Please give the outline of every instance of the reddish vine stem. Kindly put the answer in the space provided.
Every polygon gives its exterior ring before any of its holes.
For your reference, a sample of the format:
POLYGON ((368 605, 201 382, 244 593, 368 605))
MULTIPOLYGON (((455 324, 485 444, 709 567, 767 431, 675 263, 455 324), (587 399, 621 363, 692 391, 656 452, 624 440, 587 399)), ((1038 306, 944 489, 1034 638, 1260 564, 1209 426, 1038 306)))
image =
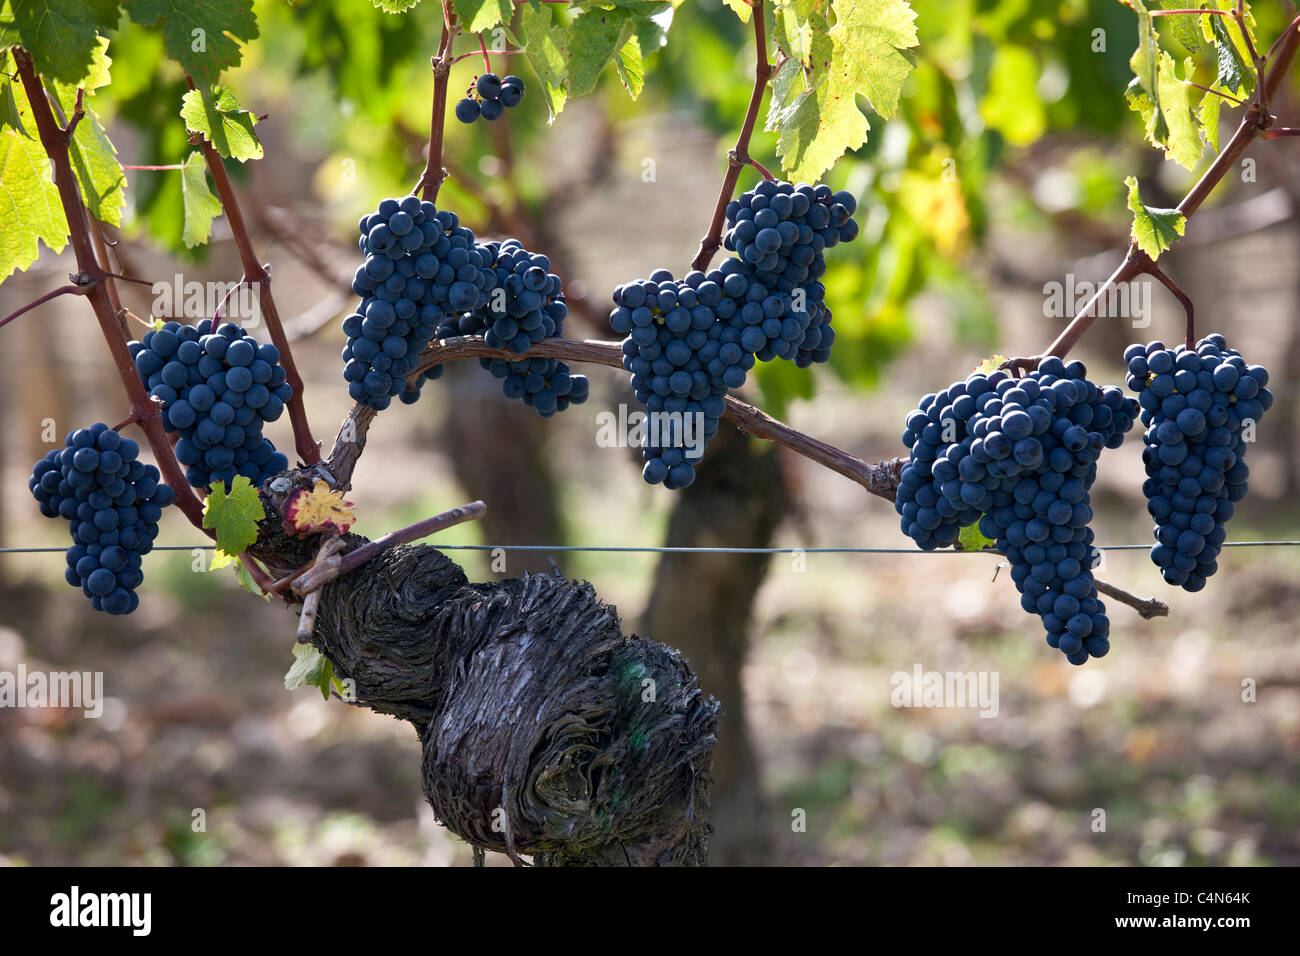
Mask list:
POLYGON ((1185 347, 1190 351, 1195 349, 1194 304, 1186 292, 1154 262, 1148 265, 1146 272, 1160 282, 1177 298, 1184 309, 1186 314, 1185 347))
POLYGON ((84 292, 91 304, 129 400, 130 411, 144 432, 166 482, 174 489, 176 506, 196 528, 210 534, 202 525, 203 507, 185 478, 164 431, 159 407, 153 402, 136 369, 103 281, 104 275, 95 254, 89 219, 69 156, 69 141, 78 110, 67 127, 58 126, 29 53, 21 47, 13 47, 13 56, 28 99, 43 149, 53 165, 53 179, 59 194, 79 270, 92 278, 84 292))
POLYGON ((478 39, 480 48, 484 61, 486 70, 489 74, 493 72, 487 48, 482 33, 478 33, 478 39))
MULTIPOLYGON (((287 382, 294 393, 287 404, 298 456, 303 464, 310 467, 320 460, 319 448, 312 436, 303 401, 303 381, 297 370, 289 341, 284 331, 271 289, 270 276, 258 258, 222 157, 205 137, 197 136, 197 140, 217 190, 240 257, 244 273, 243 281, 258 286, 260 307, 273 343, 279 351, 287 382)), ((190 90, 197 88, 187 75, 186 82, 190 90)))
MULTIPOLYGON (((1187 219, 1196 212, 1256 139, 1265 138, 1273 119, 1262 106, 1275 94, 1300 48, 1300 17, 1296 17, 1270 49, 1268 68, 1258 89, 1258 100, 1247 109, 1236 131, 1211 165, 1178 205, 1177 210, 1187 219)), ((1098 315, 1097 304, 1111 288, 1148 272, 1152 260, 1133 243, 1130 247, 1122 263, 1039 358, 1014 358, 1005 363, 1007 367, 1034 368, 1041 357, 1054 356, 1064 358, 1085 334, 1098 315)))
POLYGON ((454 17, 444 1, 444 19, 440 34, 437 54, 431 61, 434 78, 434 91, 431 114, 428 152, 425 168, 413 192, 419 193, 424 201, 435 202, 446 175, 442 162, 446 107, 451 63, 449 54, 455 31, 454 17))
POLYGON ((759 162, 751 157, 745 161, 750 166, 754 168, 761 173, 765 180, 770 181, 775 181, 774 175, 770 172, 759 162))
MULTIPOLYGON (((701 241, 698 251, 691 264, 693 270, 705 271, 714 255, 721 246, 721 235, 727 206, 734 194, 741 170, 752 162, 748 150, 764 94, 774 72, 768 61, 765 16, 763 0, 753 0, 751 18, 754 25, 756 60, 754 84, 744 121, 735 146, 729 153, 727 169, 708 231, 701 241)), ((759 167, 768 178, 772 177, 759 167)))
POLYGON ((116 274, 111 272, 107 246, 103 238, 101 230, 97 223, 92 223, 91 233, 92 241, 97 260, 104 271, 106 276, 105 283, 110 303, 113 309, 123 335, 129 337, 129 329, 125 316, 119 292, 116 285, 116 274))
POLYGON ((52 291, 21 307, 0 319, 0 329, 20 316, 57 297, 68 294, 83 295, 88 291, 84 287, 74 284, 68 284, 57 288, 52 291))

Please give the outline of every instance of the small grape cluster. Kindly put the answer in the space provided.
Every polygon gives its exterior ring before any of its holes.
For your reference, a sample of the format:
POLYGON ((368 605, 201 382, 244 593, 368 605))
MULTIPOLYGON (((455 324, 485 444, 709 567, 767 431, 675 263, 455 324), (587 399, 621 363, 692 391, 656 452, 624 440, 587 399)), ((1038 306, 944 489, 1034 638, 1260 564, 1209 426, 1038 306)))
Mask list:
POLYGON ((1142 488, 1153 518, 1156 543, 1149 554, 1167 582, 1191 592, 1200 591, 1217 569, 1217 557, 1226 539, 1226 523, 1247 493, 1249 470, 1245 461, 1247 425, 1256 423, 1273 404, 1265 367, 1247 364, 1237 351, 1227 348, 1225 337, 1215 333, 1200 340, 1193 351, 1181 345, 1171 349, 1159 341, 1129 346, 1125 353, 1129 387, 1137 393, 1145 430, 1143 459, 1148 477, 1142 488))
MULTIPOLYGON (((760 303, 764 311, 763 319, 751 308, 748 322, 764 331, 765 342, 753 350, 759 360, 767 361, 774 357, 792 358, 800 368, 828 360, 834 337, 830 313, 824 304, 824 288, 817 281, 825 272, 824 250, 856 238, 860 229, 855 219, 856 199, 847 191, 834 192, 827 186, 766 180, 727 205, 726 216, 728 230, 723 239, 724 247, 735 252, 754 289, 746 304, 760 303), (769 301, 769 297, 783 297, 796 293, 811 299, 793 310, 769 301), (785 319, 780 327, 764 321, 774 315, 785 319)), ((757 336, 751 334, 751 344, 757 344, 757 336)))
POLYGON ((139 445, 100 422, 87 429, 77 429, 67 435, 63 449, 55 449, 35 464, 28 486, 46 517, 63 517, 69 521, 73 544, 66 552, 68 583, 83 590, 94 609, 116 615, 132 613, 140 602, 135 590, 143 580, 142 557, 152 549, 163 509, 174 501, 174 489, 160 482, 157 467, 138 461, 139 445))
POLYGON ((979 528, 1007 558, 1025 610, 1040 615, 1050 646, 1060 649, 1074 665, 1108 653, 1109 622, 1094 583, 1090 494, 1101 449, 1119 447, 1138 412, 1138 404, 1114 387, 1102 389, 1087 381, 1084 364, 1051 357, 1023 379, 1013 379, 1004 372, 976 373, 936 394, 926 395, 907 419, 902 439, 911 456, 901 471, 895 502, 903 531, 926 551, 955 543, 962 528, 978 521, 979 528))
POLYGON ((656 270, 649 279, 625 283, 614 290, 611 329, 627 336, 622 345, 624 366, 631 372, 635 395, 652 416, 642 443, 645 481, 676 489, 691 484, 706 441, 716 433, 728 390, 741 387, 755 362, 787 357, 802 367, 828 359, 834 335, 820 277, 825 271, 824 249, 857 237, 856 202, 848 192, 834 193, 827 186, 765 181, 727 206, 726 247, 739 252, 708 273, 694 271, 677 281, 668 270, 656 270))
POLYGON ((229 487, 237 475, 243 475, 256 485, 288 468, 288 458, 263 436, 264 423, 278 420, 293 394, 274 344, 260 344, 232 322, 216 325, 208 318, 193 327, 172 321, 128 344, 138 373, 155 400, 161 402, 164 428, 180 436, 174 449, 178 460, 187 467, 186 478, 193 487, 206 488, 219 481, 229 487))
POLYGON ((467 90, 465 97, 458 102, 455 108, 455 115, 462 123, 471 124, 481 117, 485 120, 494 121, 502 116, 506 108, 514 108, 522 102, 525 94, 525 83, 519 76, 509 75, 503 79, 490 72, 479 75, 467 90))

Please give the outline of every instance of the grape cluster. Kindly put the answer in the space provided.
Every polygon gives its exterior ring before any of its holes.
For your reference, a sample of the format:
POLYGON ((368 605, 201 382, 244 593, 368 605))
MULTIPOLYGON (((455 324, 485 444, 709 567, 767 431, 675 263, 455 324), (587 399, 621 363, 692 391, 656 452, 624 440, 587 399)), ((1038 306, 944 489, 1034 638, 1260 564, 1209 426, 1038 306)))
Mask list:
MULTIPOLYGON (((487 257, 475 247, 473 232, 459 225, 458 217, 412 195, 382 200, 377 211, 361 218, 359 246, 366 259, 354 275, 353 289, 362 299, 356 311, 343 319, 343 329, 348 338, 342 354, 350 397, 378 411, 387 408, 394 395, 409 403, 418 398, 419 388, 407 385, 407 376, 417 368, 421 354, 449 313, 477 308, 485 301, 487 257)), ((441 365, 427 370, 420 381, 441 377, 441 365)))
POLYGON ((35 464, 29 486, 45 516, 68 519, 74 544, 66 551, 68 584, 82 588, 94 608, 113 615, 132 613, 140 602, 135 590, 142 581, 142 556, 151 551, 163 509, 174 501, 173 488, 159 482, 159 470, 138 460, 139 445, 100 422, 90 428, 69 432, 63 449, 55 449, 35 464))
POLYGON ((1172 349, 1159 342, 1130 345, 1123 355, 1128 365, 1128 385, 1137 395, 1145 430, 1143 459, 1148 477, 1142 488, 1156 527, 1151 557, 1167 583, 1195 593, 1217 569, 1217 557, 1226 538, 1226 523, 1233 515, 1234 503, 1246 497, 1249 470, 1244 459, 1247 444, 1245 429, 1273 405, 1273 395, 1266 387, 1269 373, 1260 365, 1248 365, 1236 350, 1229 349, 1223 336, 1215 333, 1200 340, 1193 351, 1182 345, 1172 349))
POLYGON ((824 249, 857 236, 856 201, 847 192, 833 193, 828 187, 765 181, 727 206, 726 247, 739 253, 708 273, 693 271, 680 281, 663 269, 614 289, 611 329, 628 337, 622 342, 623 364, 631 373, 635 395, 651 415, 642 445, 645 481, 675 489, 690 485, 705 442, 716 433, 728 390, 741 387, 755 362, 787 357, 802 367, 828 359, 834 336, 820 276, 825 273, 824 249))
POLYGON ((828 360, 834 337, 830 313, 824 303, 824 288, 817 281, 825 272, 824 250, 857 237, 856 200, 849 191, 834 192, 827 186, 765 180, 728 205, 726 212, 727 231, 723 240, 724 247, 737 253, 742 272, 750 279, 751 289, 745 305, 761 304, 762 315, 750 308, 747 323, 764 332, 764 342, 759 346, 757 334, 749 334, 757 359, 765 361, 778 357, 794 359, 800 367, 828 360), (795 302, 795 309, 786 300, 796 296, 810 301, 795 302), (781 326, 766 321, 772 317, 781 318, 781 326))
POLYGON ((686 487, 695 479, 694 468, 724 413, 726 390, 742 386, 755 358, 742 344, 742 332, 727 320, 734 317, 736 303, 724 293, 726 277, 720 269, 706 275, 695 270, 678 282, 668 270, 659 269, 646 280, 639 280, 616 287, 610 321, 615 331, 628 334, 622 345, 624 367, 631 372, 635 396, 650 412, 642 445, 644 480, 674 489, 686 487))
POLYGON ((903 531, 926 551, 955 543, 962 528, 978 521, 980 530, 1007 558, 1025 610, 1040 615, 1050 645, 1061 650, 1073 664, 1108 653, 1109 623, 1094 584, 1090 494, 1101 449, 1118 447, 1137 414, 1138 404, 1114 387, 1102 389, 1087 381, 1083 363, 1047 358, 1028 376, 1015 380, 1003 372, 977 373, 939 393, 925 396, 908 417, 902 439, 911 456, 902 469, 895 502, 903 531))
MULTIPOLYGON (((353 280, 353 290, 363 297, 356 312, 343 319, 348 341, 343 351, 344 373, 352 398, 376 410, 386 409, 395 395, 408 405, 417 401, 424 381, 440 378, 444 367, 434 364, 412 385, 407 378, 419 366, 421 352, 436 338, 482 335, 489 346, 522 354, 539 341, 561 334, 567 311, 560 278, 551 272, 548 258, 527 251, 516 239, 481 244, 455 214, 413 196, 384 199, 376 212, 361 218, 359 245, 366 258, 353 280)), ((567 364, 554 359, 522 358, 518 361, 480 359, 481 365, 502 381, 505 395, 522 400, 545 418, 587 399, 590 385, 584 376, 572 375, 567 364)))
POLYGON ((509 75, 503 79, 490 72, 478 76, 468 89, 465 97, 458 102, 455 109, 457 119, 466 124, 471 124, 481 117, 485 120, 494 121, 501 117, 506 109, 518 106, 525 96, 525 83, 519 76, 509 75))
POLYGON ((204 319, 193 327, 172 321, 128 344, 137 370, 153 398, 162 403, 163 427, 179 436, 175 446, 176 458, 187 467, 186 478, 193 487, 206 488, 219 481, 229 487, 236 475, 245 475, 255 486, 287 469, 289 460, 262 435, 264 423, 278 420, 293 394, 274 344, 260 344, 231 322, 214 327, 212 320, 204 319))

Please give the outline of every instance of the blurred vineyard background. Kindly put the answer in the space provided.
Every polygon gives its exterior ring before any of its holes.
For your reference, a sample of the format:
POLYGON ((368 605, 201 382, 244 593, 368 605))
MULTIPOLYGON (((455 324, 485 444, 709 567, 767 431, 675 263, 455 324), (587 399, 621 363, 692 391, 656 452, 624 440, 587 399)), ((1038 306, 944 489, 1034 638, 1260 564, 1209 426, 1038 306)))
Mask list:
MULTIPOLYGON (((776 556, 512 552, 502 573, 479 551, 451 552, 475 580, 552 568, 590 581, 632 629, 683 649, 726 711, 718 745, 715 864, 1300 864, 1300 548, 1229 549, 1205 592, 1169 593, 1143 552, 1109 552, 1101 578, 1172 605, 1169 618, 1146 621, 1111 601, 1113 653, 1076 669, 1048 648, 993 556, 900 554, 776 556), (924 669, 998 673, 999 713, 891 708, 891 673, 924 669), (1094 808, 1107 811, 1106 832, 1092 831, 1094 808), (1242 702, 1245 678, 1257 683, 1257 702, 1242 702)), ((747 387, 748 397, 800 429, 870 460, 901 455, 900 423, 920 395, 960 378, 989 354, 1036 354, 1065 321, 1045 314, 1044 282, 1104 279, 1128 242, 1123 176, 1138 175, 1146 203, 1171 207, 1196 178, 1145 146, 1124 98, 1136 29, 1132 13, 1114 0, 914 0, 921 47, 896 120, 873 117, 869 145, 837 164, 827 181, 861 195, 862 239, 832 251, 826 282, 839 336, 831 366, 808 372, 772 362, 747 387)), ((0 860, 15 864, 469 864, 469 848, 437 826, 419 791, 419 744, 409 727, 281 686, 293 642, 293 614, 240 592, 231 573, 202 573, 203 554, 182 549, 149 555, 140 611, 125 620, 97 614, 63 582, 61 554, 0 554, 0 668, 103 670, 108 704, 100 721, 65 711, 0 710, 0 860), (193 809, 206 810, 207 832, 192 832, 193 809)), ((907 548, 891 507, 845 479, 723 428, 695 486, 680 496, 642 484, 635 451, 597 448, 595 413, 634 401, 624 374, 594 369, 591 402, 548 421, 500 395, 498 382, 464 362, 410 406, 381 414, 353 482, 360 532, 373 536, 475 497, 488 502, 489 520, 451 530, 433 543, 907 548)), ((608 290, 663 265, 683 272, 703 232, 749 90, 749 32, 719 0, 686 0, 674 12, 667 47, 647 54, 645 91, 633 102, 611 69, 592 97, 570 101, 552 128, 537 96, 494 126, 448 124, 448 181, 439 200, 483 236, 513 235, 550 256, 570 292, 570 336, 605 339, 608 290)), ((413 186, 423 165, 438 7, 388 17, 365 0, 255 1, 261 35, 226 81, 259 114, 266 159, 230 166, 296 347, 315 437, 329 442, 349 406, 339 362, 358 216, 413 186)), ((1286 140, 1253 148, 1254 165, 1228 180, 1163 264, 1195 299, 1199 324, 1271 368, 1276 402, 1251 453, 1252 492, 1230 527, 1230 540, 1300 540, 1300 274, 1300 153, 1286 140)), ((48 418, 59 432, 126 414, 88 306, 65 296, 0 331, 0 546, 63 546, 64 528, 40 518, 25 486, 48 418)), ((125 22, 110 46, 114 82, 93 97, 125 164, 176 164, 190 151, 178 113, 184 80, 153 35, 125 22)), ((208 248, 183 248, 179 172, 132 171, 119 256, 125 272, 157 280, 235 281, 240 266, 222 219, 208 248)), ((1095 494, 1099 544, 1147 543, 1139 435, 1103 458, 1095 494)), ((1182 308, 1155 286, 1150 327, 1101 319, 1078 351, 1096 382, 1121 382, 1127 342, 1181 336, 1182 308)), ((50 254, 0 287, 0 315, 61 283, 73 259, 50 254)), ((1300 83, 1291 82, 1272 107, 1286 125, 1300 125, 1300 83)), ((175 514, 165 519, 160 545, 199 545, 200 537, 175 514)), ((1285 23, 1283 3, 1255 8, 1266 44, 1285 23)), ((123 303, 148 316, 149 290, 121 284, 123 303)), ((775 170, 774 136, 758 133, 753 154, 775 170)), ((467 86, 479 61, 458 64, 451 89, 467 86)), ((291 447, 287 418, 268 429, 279 447, 291 447)))

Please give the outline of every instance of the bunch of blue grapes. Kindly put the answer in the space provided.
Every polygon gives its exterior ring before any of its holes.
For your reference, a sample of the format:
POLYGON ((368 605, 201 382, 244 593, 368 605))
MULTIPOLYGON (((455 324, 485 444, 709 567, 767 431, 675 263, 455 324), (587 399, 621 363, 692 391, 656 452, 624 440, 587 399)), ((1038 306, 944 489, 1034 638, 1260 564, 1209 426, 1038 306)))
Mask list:
POLYGON ((138 460, 139 445, 100 422, 87 429, 76 429, 67 435, 64 448, 53 450, 35 465, 28 485, 45 516, 67 518, 74 544, 66 551, 68 583, 83 590, 94 609, 115 615, 132 613, 140 602, 135 590, 143 580, 142 557, 152 549, 163 509, 174 501, 174 489, 160 482, 159 470, 138 460))
MULTIPOLYGON (((488 251, 493 279, 485 307, 445 323, 437 332, 438 338, 481 334, 489 347, 508 350, 522 356, 536 343, 562 334, 567 311, 561 278, 551 272, 548 257, 527 251, 517 239, 508 239, 501 242, 489 242, 480 247, 488 251)), ((535 358, 515 360, 480 358, 480 365, 501 381, 504 395, 522 401, 547 418, 571 405, 585 402, 589 394, 589 381, 585 376, 573 375, 567 363, 554 359, 535 358)))
MULTIPOLYGON (((343 329, 348 338, 342 354, 350 397, 378 411, 387 408, 395 395, 410 403, 418 397, 418 386, 408 388, 407 377, 418 366, 421 354, 449 313, 466 311, 482 306, 489 287, 487 255, 476 248, 472 231, 460 226, 457 217, 413 196, 383 199, 376 212, 361 217, 359 247, 366 258, 354 277, 352 290, 363 297, 355 312, 343 319, 343 329)), ((442 374, 441 366, 433 366, 419 380, 435 379, 442 374)))
POLYGON ((1156 543, 1149 554, 1167 583, 1192 592, 1201 590, 1217 569, 1217 558, 1226 538, 1226 524, 1247 492, 1249 471, 1245 461, 1247 427, 1256 424, 1273 403, 1265 367, 1247 364, 1237 351, 1227 348, 1225 337, 1215 333, 1200 340, 1193 351, 1181 345, 1171 349, 1159 341, 1132 345, 1123 353, 1128 366, 1128 385, 1137 395, 1145 430, 1143 459, 1148 477, 1142 488, 1153 518, 1156 543))
POLYGON ((223 323, 214 329, 212 320, 204 319, 194 327, 172 321, 128 344, 137 370, 153 398, 162 403, 163 427, 179 436, 175 446, 176 457, 186 468, 186 478, 193 487, 206 488, 218 481, 229 487, 237 475, 243 475, 256 485, 288 469, 288 458, 263 436, 264 423, 278 420, 293 394, 274 344, 260 344, 233 323, 223 323))
POLYGON ((729 204, 725 213, 728 230, 723 238, 724 247, 737 253, 738 271, 751 281, 745 300, 747 332, 757 358, 764 361, 776 357, 792 359, 801 367, 828 360, 834 339, 830 313, 824 303, 824 288, 817 281, 825 272, 824 250, 856 238, 860 229, 854 217, 857 201, 848 191, 833 192, 828 186, 765 180, 729 204), (750 327, 763 332, 762 344, 750 327))
POLYGON ((1073 665, 1109 652, 1109 622, 1092 576, 1094 557, 1090 493, 1101 449, 1119 447, 1138 412, 1138 404, 1114 387, 1102 389, 1087 381, 1083 363, 1045 359, 1035 372, 1016 380, 1004 372, 976 373, 938 393, 925 396, 908 417, 902 439, 911 456, 902 469, 895 502, 903 531, 926 551, 955 543, 962 528, 974 522, 1007 558, 1025 611, 1040 615, 1049 645, 1060 650, 1073 665))
POLYGON ((695 270, 679 281, 667 270, 656 270, 648 279, 625 283, 614 290, 611 329, 627 337, 622 344, 624 366, 632 373, 633 390, 659 431, 648 428, 642 444, 645 481, 676 489, 691 484, 706 441, 716 433, 728 390, 741 387, 755 362, 787 357, 802 367, 828 359, 834 335, 820 277, 825 273, 824 249, 857 237, 856 202, 849 192, 834 193, 827 187, 767 180, 728 205, 724 245, 738 253, 707 274, 695 270))
POLYGON ((499 119, 507 108, 517 107, 523 100, 525 93, 525 83, 520 77, 512 75, 501 78, 490 72, 478 76, 468 89, 465 97, 458 102, 455 108, 455 115, 462 123, 471 124, 481 117, 485 120, 492 121, 499 119))

